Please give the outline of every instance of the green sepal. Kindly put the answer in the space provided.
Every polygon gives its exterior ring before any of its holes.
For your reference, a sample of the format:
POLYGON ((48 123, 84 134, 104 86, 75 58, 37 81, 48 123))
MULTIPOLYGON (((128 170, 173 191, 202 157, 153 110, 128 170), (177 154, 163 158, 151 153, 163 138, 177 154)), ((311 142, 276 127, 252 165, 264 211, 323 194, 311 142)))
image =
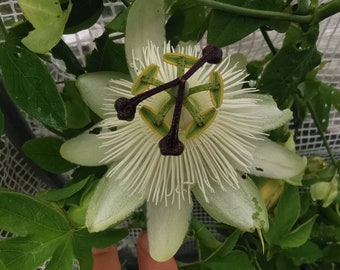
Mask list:
POLYGON ((195 121, 187 128, 186 133, 186 138, 188 139, 192 139, 198 136, 204 132, 210 125, 214 120, 217 114, 217 110, 214 108, 210 108, 204 113, 200 116, 204 119, 205 124, 202 126, 201 126, 197 123, 195 121))
POLYGON ((161 125, 157 125, 155 124, 157 121, 158 116, 150 107, 146 106, 142 106, 139 112, 143 120, 147 123, 150 128, 158 133, 162 136, 166 136, 167 135, 169 131, 169 128, 163 121, 161 125))
POLYGON ((224 85, 223 80, 220 73, 218 72, 214 72, 210 74, 210 82, 213 86, 211 90, 210 89, 210 94, 212 102, 215 107, 215 108, 219 108, 222 104, 223 100, 224 89, 224 85))
POLYGON ((191 56, 186 55, 177 53, 165 53, 163 56, 163 61, 164 61, 169 64, 177 66, 182 66, 183 64, 185 68, 189 68, 191 67, 197 62, 198 58, 191 56))
MULTIPOLYGON (((156 77, 158 72, 159 72, 159 68, 157 65, 153 64, 151 64, 144 69, 141 74, 139 74, 134 83, 131 89, 131 93, 134 95, 136 95, 140 94, 146 90, 152 83, 150 81, 156 77)), ((155 82, 153 83, 157 83, 155 78, 155 82)))

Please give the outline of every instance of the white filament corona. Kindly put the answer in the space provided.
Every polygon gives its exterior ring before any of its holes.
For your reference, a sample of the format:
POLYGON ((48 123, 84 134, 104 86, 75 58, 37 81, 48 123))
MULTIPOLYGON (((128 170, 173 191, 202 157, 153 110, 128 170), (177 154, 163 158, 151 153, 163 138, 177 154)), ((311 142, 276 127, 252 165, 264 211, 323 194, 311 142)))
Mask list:
MULTIPOLYGON (((103 107, 108 117, 101 123, 105 130, 98 135, 102 142, 103 147, 109 146, 105 157, 101 162, 116 164, 108 171, 108 176, 120 180, 119 184, 124 186, 130 195, 147 193, 147 199, 157 204, 163 200, 172 203, 190 198, 190 189, 197 185, 205 195, 206 189, 212 192, 211 181, 218 183, 223 190, 226 185, 238 188, 237 171, 248 172, 253 159, 252 153, 255 147, 252 142, 259 139, 258 135, 262 134, 258 126, 259 117, 247 113, 247 108, 258 106, 259 99, 246 95, 255 91, 251 88, 241 89, 246 74, 235 65, 230 65, 230 57, 226 57, 219 65, 206 64, 193 75, 188 81, 190 87, 208 84, 211 72, 220 72, 224 86, 224 97, 222 106, 218 110, 217 115, 213 123, 201 134, 197 138, 187 139, 184 133, 187 126, 193 120, 190 114, 182 112, 179 138, 185 144, 185 150, 181 156, 161 156, 158 144, 160 136, 145 123, 138 113, 132 122, 118 120, 113 104, 116 97, 134 97, 130 92, 133 83, 123 80, 116 80, 111 82, 108 89, 112 94, 112 99, 107 99, 103 107), (109 129, 116 128, 115 132, 109 129)), ((155 64, 160 68, 156 79, 165 83, 176 78, 177 74, 177 67, 164 62, 161 56, 165 53, 174 51, 168 43, 162 51, 150 42, 143 51, 143 59, 134 59, 133 66, 137 74, 151 64, 155 64)), ((213 106, 208 92, 201 92, 191 95, 190 100, 202 112, 213 106)), ((137 107, 137 111, 143 104, 157 111, 166 97, 167 93, 162 93, 145 101, 137 107)), ((196 57, 201 57, 197 47, 178 47, 175 52, 196 57)), ((166 119, 171 120, 171 111, 166 119)))

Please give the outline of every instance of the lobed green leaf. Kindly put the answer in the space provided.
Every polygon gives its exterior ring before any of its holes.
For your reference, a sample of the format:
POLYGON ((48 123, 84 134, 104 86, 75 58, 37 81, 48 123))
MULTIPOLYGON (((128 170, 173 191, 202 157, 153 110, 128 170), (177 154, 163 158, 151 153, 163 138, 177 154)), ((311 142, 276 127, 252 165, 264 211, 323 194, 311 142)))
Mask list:
POLYGON ((35 235, 35 240, 46 240, 60 236, 69 230, 69 225, 67 220, 56 204, 42 201, 30 196, 23 194, 5 190, 0 190, 0 228, 21 236, 35 235))
POLYGON ((263 93, 272 94, 280 109, 290 107, 294 100, 297 93, 297 87, 305 78, 308 72, 321 63, 321 56, 316 47, 315 43, 318 36, 318 29, 313 28, 306 33, 299 28, 292 25, 288 31, 282 47, 265 68, 261 77, 258 82, 257 86, 263 93))

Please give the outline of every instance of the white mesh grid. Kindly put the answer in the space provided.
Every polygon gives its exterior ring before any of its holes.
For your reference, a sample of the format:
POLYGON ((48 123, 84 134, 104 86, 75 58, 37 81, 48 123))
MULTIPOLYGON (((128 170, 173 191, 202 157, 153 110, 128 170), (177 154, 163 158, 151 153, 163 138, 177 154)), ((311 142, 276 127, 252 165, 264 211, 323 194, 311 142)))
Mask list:
MULTIPOLYGON (((21 192, 33 194, 48 187, 41 181, 39 181, 30 167, 9 141, 6 136, 2 136, 0 142, 0 186, 9 188, 21 192)), ((340 90, 340 15, 338 14, 322 22, 320 26, 320 37, 317 44, 318 48, 323 54, 323 60, 330 62, 319 72, 318 77, 324 82, 331 85, 340 90)), ((89 29, 70 35, 66 35, 62 38, 70 47, 82 64, 84 64, 84 55, 89 53, 95 48, 94 39, 102 35, 104 23, 109 22, 118 12, 124 8, 121 2, 112 2, 108 0, 104 0, 105 6, 102 16, 96 24, 89 29)), ((323 143, 311 118, 308 115, 301 128, 296 136, 296 144, 297 150, 300 154, 310 156, 320 156, 327 157, 328 155, 323 143)), ((229 53, 241 52, 247 56, 248 60, 260 59, 270 52, 263 39, 262 34, 258 31, 248 36, 239 42, 228 47, 229 53)), ((326 136, 336 158, 340 158, 340 115, 337 111, 332 110, 330 116, 329 127, 326 136)), ((16 0, 0 0, 0 15, 7 28, 23 17, 16 0)), ((56 80, 61 80, 65 78, 65 67, 59 60, 53 63, 55 64, 49 66, 53 75, 56 80)), ((131 249, 133 254, 135 242, 140 230, 131 230, 130 235, 119 247, 124 248, 131 249)), ((212 219, 199 207, 195 205, 193 214, 205 223, 211 223, 212 219)), ((34 132, 37 136, 44 136, 49 133, 39 124, 28 120, 29 124, 34 132)), ((268 33, 276 47, 280 47, 284 36, 273 31, 268 33)), ((191 254, 193 246, 189 244, 183 247, 180 251, 184 254, 191 254)), ((5 232, 0 231, 0 238, 10 236, 5 232)))

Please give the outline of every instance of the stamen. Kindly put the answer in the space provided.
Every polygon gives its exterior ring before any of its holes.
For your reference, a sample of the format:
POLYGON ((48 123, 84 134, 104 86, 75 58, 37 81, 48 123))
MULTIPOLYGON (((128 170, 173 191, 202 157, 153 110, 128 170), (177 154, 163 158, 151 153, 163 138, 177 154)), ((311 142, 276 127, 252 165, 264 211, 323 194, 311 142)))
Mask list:
POLYGON ((178 87, 178 91, 177 98, 175 106, 174 114, 173 115, 171 127, 169 132, 166 136, 161 139, 159 143, 160 151, 162 155, 168 155, 177 156, 182 154, 184 150, 184 146, 182 142, 178 139, 180 117, 182 109, 182 106, 184 95, 186 81, 182 79, 180 79, 178 87))
POLYGON ((131 121, 133 120, 136 112, 136 108, 139 103, 148 98, 152 96, 165 90, 175 86, 179 83, 180 80, 181 79, 177 78, 167 83, 161 85, 143 93, 134 97, 129 99, 125 98, 119 98, 115 101, 115 105, 114 105, 117 112, 117 115, 118 119, 122 120, 131 121))
POLYGON ((184 74, 181 78, 185 80, 189 79, 196 71, 206 63, 215 64, 220 63, 222 59, 222 50, 218 47, 214 45, 209 45, 204 48, 202 52, 203 56, 184 74))

